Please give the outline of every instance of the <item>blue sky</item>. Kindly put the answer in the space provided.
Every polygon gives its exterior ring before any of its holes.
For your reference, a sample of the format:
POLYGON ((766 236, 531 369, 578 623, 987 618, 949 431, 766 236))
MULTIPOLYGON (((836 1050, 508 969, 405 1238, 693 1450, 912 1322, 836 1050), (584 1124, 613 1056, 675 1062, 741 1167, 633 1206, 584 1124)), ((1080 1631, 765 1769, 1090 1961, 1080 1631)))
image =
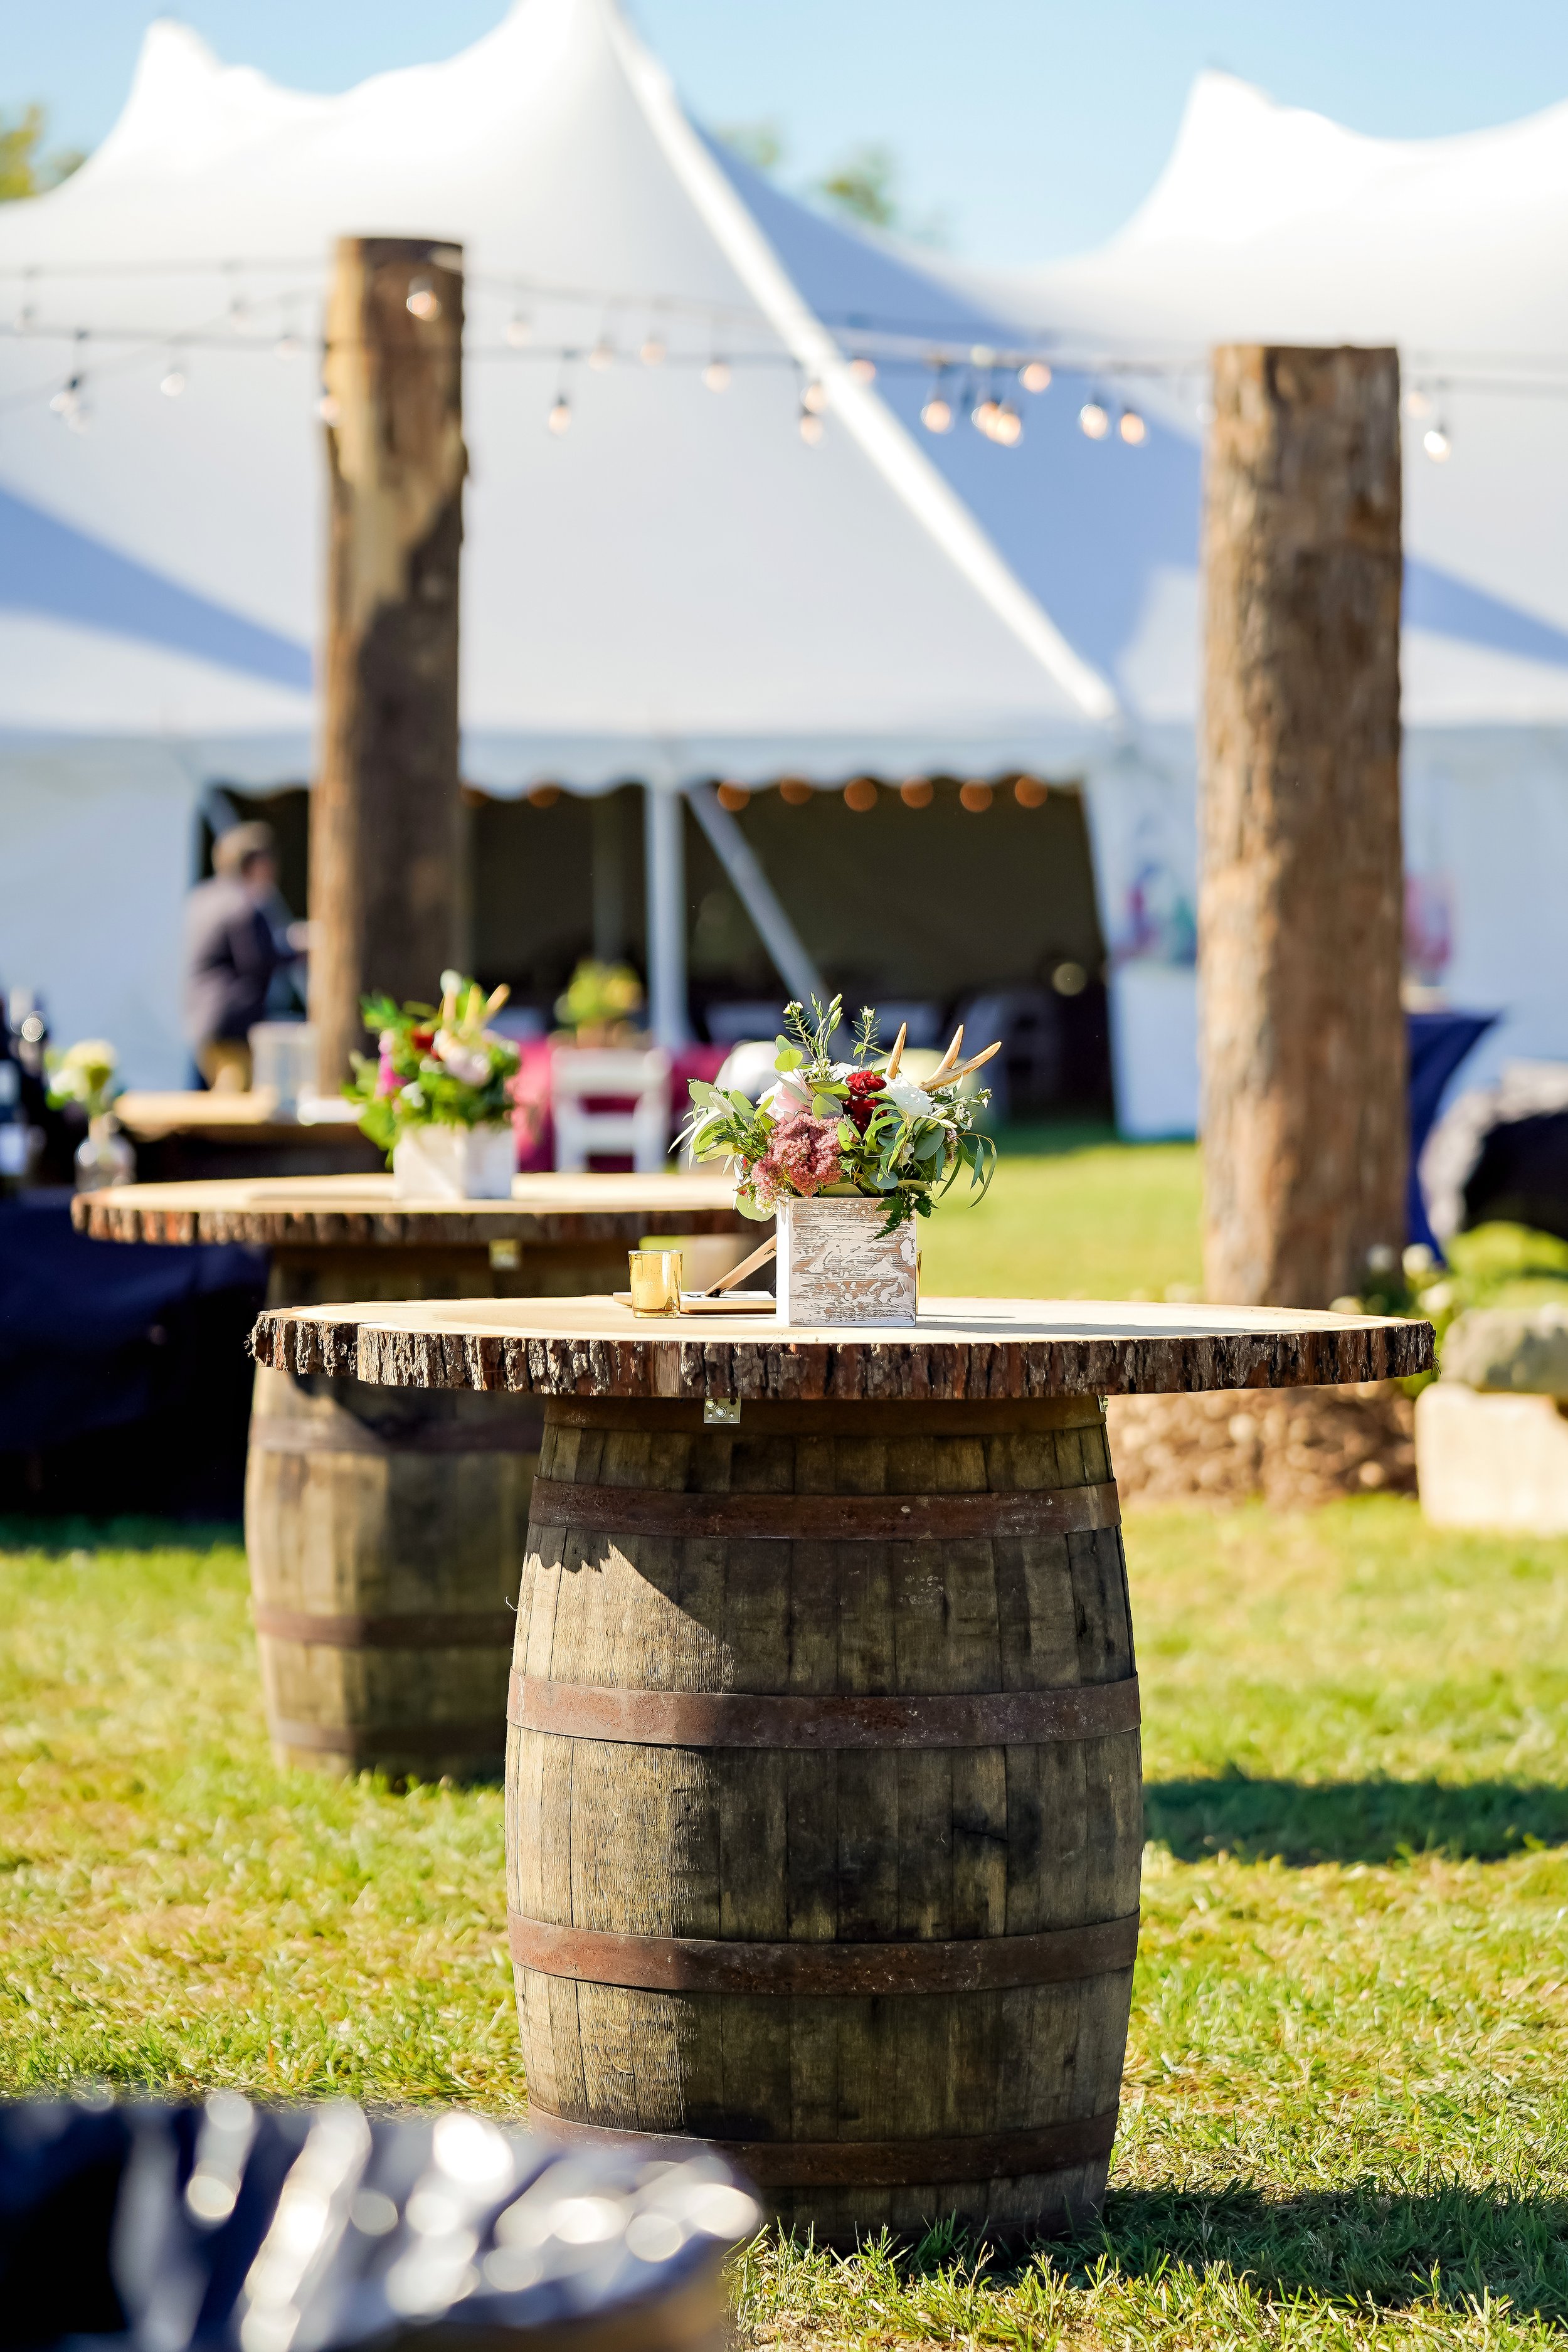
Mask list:
MULTIPOLYGON (((898 154, 909 212, 942 219, 952 249, 999 262, 1027 262, 1081 248, 1110 234, 1148 189, 1168 149, 1193 73, 1216 64, 1368 132, 1402 137, 1435 136, 1506 121, 1568 97, 1568 6, 1563 0, 1511 0, 1506 11, 1461 0, 629 0, 643 32, 666 58, 694 111, 714 125, 773 119, 786 138, 786 178, 811 178, 863 141, 883 142, 898 154)), ((230 61, 249 63, 296 87, 336 90, 376 70, 456 51, 505 13, 498 0, 186 0, 177 12, 230 61)), ((159 11, 146 0, 0 0, 0 107, 42 100, 60 143, 93 144, 119 111, 144 24, 159 11)))

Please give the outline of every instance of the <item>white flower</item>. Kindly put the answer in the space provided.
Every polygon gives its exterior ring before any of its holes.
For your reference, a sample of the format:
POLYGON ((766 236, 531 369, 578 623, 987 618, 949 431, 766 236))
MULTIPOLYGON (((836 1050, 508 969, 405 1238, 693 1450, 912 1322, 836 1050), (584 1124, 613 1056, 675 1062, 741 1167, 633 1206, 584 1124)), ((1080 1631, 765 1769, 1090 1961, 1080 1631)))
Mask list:
POLYGON ((804 1087, 794 1072, 781 1076, 759 1098, 758 1108, 768 1112, 776 1118, 786 1117, 795 1111, 811 1109, 812 1095, 809 1087, 804 1087))
POLYGON ((885 1091, 888 1097, 901 1113, 910 1118, 929 1118, 934 1115, 934 1107, 931 1097, 910 1080, 896 1075, 888 1084, 885 1091))
POLYGON ((489 1054, 444 1028, 437 1032, 434 1043, 435 1054, 448 1074, 462 1083, 480 1088, 488 1084, 490 1076, 490 1063, 489 1054))

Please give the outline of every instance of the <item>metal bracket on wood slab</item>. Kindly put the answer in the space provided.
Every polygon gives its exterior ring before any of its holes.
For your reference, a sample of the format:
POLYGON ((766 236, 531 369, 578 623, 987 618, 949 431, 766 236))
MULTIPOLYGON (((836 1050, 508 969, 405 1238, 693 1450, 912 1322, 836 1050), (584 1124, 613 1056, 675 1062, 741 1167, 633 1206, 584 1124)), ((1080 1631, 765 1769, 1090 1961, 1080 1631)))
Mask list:
POLYGON ((705 1400, 703 1409, 703 1422, 705 1426, 735 1426, 740 1424, 742 1408, 740 1400, 709 1398, 705 1400))

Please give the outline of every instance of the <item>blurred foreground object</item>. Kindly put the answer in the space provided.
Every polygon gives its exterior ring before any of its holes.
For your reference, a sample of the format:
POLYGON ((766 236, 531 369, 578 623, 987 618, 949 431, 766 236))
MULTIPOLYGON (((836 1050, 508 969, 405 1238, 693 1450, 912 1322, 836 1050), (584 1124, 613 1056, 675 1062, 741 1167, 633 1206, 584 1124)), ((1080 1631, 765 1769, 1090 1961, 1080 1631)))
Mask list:
POLYGON ((1205 1291, 1215 1301, 1321 1307, 1352 1287, 1372 1248, 1405 1241, 1406 1044, 1400 996, 1403 914, 1399 793, 1399 642, 1402 563, 1398 357, 1393 350, 1300 350, 1235 344, 1215 350, 1204 557, 1207 613, 1199 919, 1205 1190, 1205 1291))
POLYGON ((411 1000, 454 958, 458 918, 458 579, 466 456, 461 418, 462 257, 458 248, 416 238, 341 237, 329 307, 321 416, 326 427, 331 499, 321 770, 310 796, 310 1015, 319 1031, 319 1091, 331 1095, 349 1075, 352 1053, 361 1042, 361 999, 370 992, 411 1000))
POLYGON ((202 2106, 112 2105, 108 2100, 31 2101, 0 2108, 0 2346, 41 2347, 88 2337, 151 2352, 327 2352, 336 2347, 522 2339, 586 2352, 713 2352, 727 2340, 721 2267, 729 2249, 761 2225, 759 2207, 720 2158, 703 2152, 673 2162, 609 2142, 583 2151, 557 2137, 506 2130, 467 2112, 407 2122, 374 2121, 349 2101, 318 2107, 259 2108, 235 2091, 217 2091, 202 2106))

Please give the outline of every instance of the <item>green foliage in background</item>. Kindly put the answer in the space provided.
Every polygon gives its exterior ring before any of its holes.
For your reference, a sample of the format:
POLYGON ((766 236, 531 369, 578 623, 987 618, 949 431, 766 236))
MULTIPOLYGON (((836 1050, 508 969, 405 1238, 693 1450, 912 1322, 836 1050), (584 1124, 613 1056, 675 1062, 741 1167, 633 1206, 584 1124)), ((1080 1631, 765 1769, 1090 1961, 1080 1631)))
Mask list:
POLYGON ((47 157, 42 152, 47 125, 46 110, 36 104, 26 105, 13 116, 0 110, 0 203, 41 194, 70 176, 86 159, 76 150, 60 150, 47 157))

